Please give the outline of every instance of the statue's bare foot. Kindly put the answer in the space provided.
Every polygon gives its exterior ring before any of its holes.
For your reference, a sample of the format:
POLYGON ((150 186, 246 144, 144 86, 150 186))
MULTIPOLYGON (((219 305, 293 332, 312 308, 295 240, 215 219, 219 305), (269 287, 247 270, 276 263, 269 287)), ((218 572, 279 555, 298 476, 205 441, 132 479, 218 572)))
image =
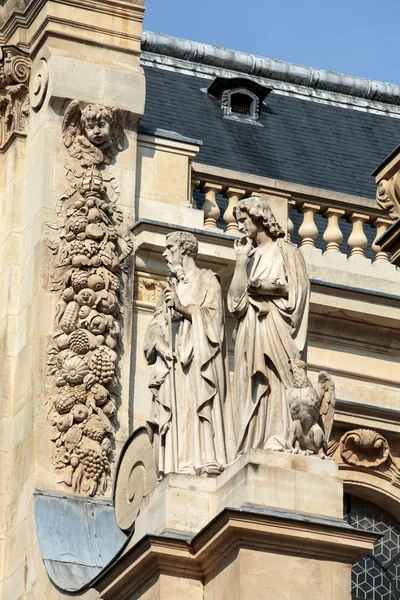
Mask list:
POLYGON ((179 474, 191 475, 195 475, 197 474, 193 466, 192 466, 189 465, 184 467, 179 470, 179 474))
POLYGON ((277 444, 271 444, 273 443, 269 444, 264 448, 266 450, 278 452, 282 452, 283 450, 282 446, 281 446, 277 444))
POLYGON ((208 463, 202 467, 200 473, 202 475, 212 476, 219 475, 223 470, 223 466, 217 463, 208 463))

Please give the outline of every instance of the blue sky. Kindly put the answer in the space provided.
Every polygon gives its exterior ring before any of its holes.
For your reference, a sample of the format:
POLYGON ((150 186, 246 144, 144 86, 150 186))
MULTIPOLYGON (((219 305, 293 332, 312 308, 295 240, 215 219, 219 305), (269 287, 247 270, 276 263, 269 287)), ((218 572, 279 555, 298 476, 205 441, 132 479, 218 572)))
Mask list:
POLYGON ((310 66, 400 84, 400 0, 191 0, 146 0, 145 29, 174 36, 310 66))

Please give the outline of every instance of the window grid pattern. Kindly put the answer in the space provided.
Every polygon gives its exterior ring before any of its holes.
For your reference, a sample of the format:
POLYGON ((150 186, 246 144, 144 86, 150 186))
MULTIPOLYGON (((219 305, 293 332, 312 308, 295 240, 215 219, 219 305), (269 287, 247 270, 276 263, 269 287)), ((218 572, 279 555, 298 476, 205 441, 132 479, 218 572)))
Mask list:
POLYGON ((347 513, 346 517, 349 524, 356 528, 378 534, 382 537, 376 542, 373 552, 360 559, 353 567, 352 572, 352 600, 400 600, 400 523, 393 518, 390 514, 371 503, 358 498, 349 496, 347 500, 347 513))

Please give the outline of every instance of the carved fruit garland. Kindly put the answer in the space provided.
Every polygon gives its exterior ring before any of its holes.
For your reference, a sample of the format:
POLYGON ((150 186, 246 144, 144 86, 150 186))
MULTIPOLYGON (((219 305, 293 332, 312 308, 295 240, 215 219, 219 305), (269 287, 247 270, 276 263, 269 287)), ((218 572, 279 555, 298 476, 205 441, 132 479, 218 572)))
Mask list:
MULTIPOLYGON (((122 265, 132 251, 132 242, 122 235, 120 228, 122 217, 115 201, 109 199, 103 176, 97 166, 103 164, 101 148, 91 147, 91 141, 84 141, 85 161, 76 156, 80 140, 85 136, 84 123, 79 127, 80 120, 76 118, 76 136, 73 155, 80 168, 74 168, 74 185, 62 198, 58 210, 60 218, 56 241, 51 246, 55 256, 51 290, 61 292, 61 297, 57 305, 52 343, 48 350, 49 398, 49 416, 53 430, 51 438, 55 446, 52 459, 55 466, 62 474, 61 481, 75 492, 89 495, 104 494, 110 481, 114 429, 113 420, 116 410, 117 369, 121 323, 122 265), (99 157, 99 162, 87 160, 89 155, 99 157)), ((109 116, 110 137, 113 135, 113 115, 104 107, 89 106, 95 123, 97 110, 103 122, 109 116)), ((64 118, 63 131, 67 125, 64 118)), ((74 101, 75 113, 78 104, 74 101)))

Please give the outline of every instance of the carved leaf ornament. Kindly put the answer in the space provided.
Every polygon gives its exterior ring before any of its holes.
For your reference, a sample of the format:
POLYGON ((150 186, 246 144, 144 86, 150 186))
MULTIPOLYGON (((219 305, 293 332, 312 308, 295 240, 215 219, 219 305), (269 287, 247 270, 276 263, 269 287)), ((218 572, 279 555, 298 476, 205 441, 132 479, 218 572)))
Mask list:
POLYGON ((51 290, 60 294, 57 306, 51 345, 48 349, 49 390, 48 394, 49 416, 52 429, 51 439, 54 444, 52 459, 56 469, 61 473, 61 481, 75 492, 92 496, 105 493, 110 481, 110 467, 114 442, 114 420, 117 404, 119 342, 121 329, 122 269, 133 248, 131 240, 123 236, 120 225, 122 216, 116 200, 116 187, 112 177, 106 181, 99 168, 109 163, 123 145, 122 113, 92 104, 82 110, 78 101, 74 100, 67 107, 63 123, 63 141, 74 161, 74 167, 68 166, 68 179, 72 186, 61 199, 58 209, 60 220, 56 230, 56 240, 49 244, 54 254, 51 290), (115 199, 108 197, 108 180, 115 199))
POLYGON ((4 150, 7 144, 12 138, 14 134, 26 135, 28 126, 30 105, 28 85, 31 67, 31 61, 27 54, 13 46, 4 46, 0 48, 0 151, 4 150))

